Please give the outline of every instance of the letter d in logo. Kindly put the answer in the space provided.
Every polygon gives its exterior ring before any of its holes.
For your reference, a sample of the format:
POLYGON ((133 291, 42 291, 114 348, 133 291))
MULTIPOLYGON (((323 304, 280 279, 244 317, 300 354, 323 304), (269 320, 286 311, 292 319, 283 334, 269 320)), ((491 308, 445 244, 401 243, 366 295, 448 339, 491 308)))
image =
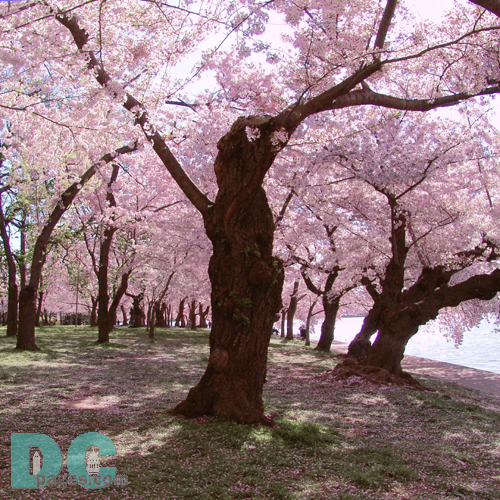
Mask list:
POLYGON ((46 435, 37 433, 11 433, 11 488, 37 488, 36 475, 29 474, 30 462, 30 458, 29 454, 30 446, 37 447, 41 450, 43 457, 43 466, 39 473, 46 477, 50 475, 58 475, 61 469, 62 463, 62 459, 59 447, 55 441, 46 435))

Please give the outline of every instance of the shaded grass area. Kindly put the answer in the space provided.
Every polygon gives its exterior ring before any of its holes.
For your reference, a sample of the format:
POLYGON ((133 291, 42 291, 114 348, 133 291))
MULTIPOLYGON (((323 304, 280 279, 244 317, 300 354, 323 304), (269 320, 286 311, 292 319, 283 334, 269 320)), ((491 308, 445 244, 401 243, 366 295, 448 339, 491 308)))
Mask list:
POLYGON ((156 329, 156 340, 151 342, 145 329, 116 328, 109 344, 96 345, 97 330, 86 327, 46 327, 36 331, 41 352, 13 352, 14 341, 0 334, 0 498, 104 498, 205 499, 396 499, 407 500, 455 498, 500 500, 500 399, 420 376, 419 380, 435 392, 424 392, 359 384, 355 380, 339 383, 320 375, 339 361, 332 355, 317 353, 297 340, 287 342, 275 337, 270 344, 268 377, 264 396, 267 413, 276 415, 274 428, 249 427, 203 418, 192 421, 172 417, 165 411, 181 401, 203 373, 208 359, 208 332, 177 329, 156 329), (90 491, 75 485, 66 489, 16 490, 10 488, 10 432, 36 432, 49 435, 59 444, 64 457, 72 440, 80 434, 94 431, 108 435, 117 447, 117 457, 101 457, 101 465, 117 467, 117 473, 128 475, 129 485, 90 491))

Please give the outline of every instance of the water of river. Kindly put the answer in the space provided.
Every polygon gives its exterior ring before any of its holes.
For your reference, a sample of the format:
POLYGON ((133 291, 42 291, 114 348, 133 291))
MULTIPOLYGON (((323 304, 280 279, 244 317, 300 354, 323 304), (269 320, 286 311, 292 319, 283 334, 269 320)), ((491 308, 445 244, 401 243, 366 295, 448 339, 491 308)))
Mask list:
MULTIPOLYGON (((439 331, 437 326, 430 325, 418 332, 409 342, 406 350, 406 354, 483 370, 500 374, 500 332, 495 332, 495 326, 484 320, 479 326, 465 333, 463 343, 456 348, 454 342, 446 339, 439 331)), ((349 343, 360 329, 363 318, 357 317, 353 318, 343 318, 337 322, 335 330, 335 340, 349 343)), ((311 336, 311 340, 319 340, 320 326, 317 326, 311 336)))

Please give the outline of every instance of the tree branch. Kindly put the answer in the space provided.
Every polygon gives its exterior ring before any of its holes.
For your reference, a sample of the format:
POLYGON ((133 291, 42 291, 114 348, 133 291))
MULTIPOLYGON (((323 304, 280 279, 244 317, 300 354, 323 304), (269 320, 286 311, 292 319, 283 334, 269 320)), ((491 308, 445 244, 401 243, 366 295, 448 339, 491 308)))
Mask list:
POLYGON ((351 92, 356 86, 375 73, 382 68, 381 62, 377 60, 371 64, 362 67, 352 75, 339 84, 334 86, 308 101, 304 103, 298 101, 281 112, 276 118, 277 122, 281 124, 289 133, 293 132, 302 121, 309 116, 326 110, 335 109, 331 106, 341 97, 351 92))
POLYGON ((296 193, 295 194, 294 188, 292 188, 287 196, 283 205, 275 221, 275 228, 281 222, 284 217, 286 211, 293 197, 296 193))
POLYGON ((307 275, 304 269, 301 269, 301 274, 308 289, 313 293, 318 296, 322 296, 324 293, 322 290, 315 286, 311 279, 307 275))
POLYGON ((73 201, 81 189, 94 175, 98 167, 113 161, 118 155, 132 152, 137 150, 137 142, 132 146, 125 146, 118 149, 101 157, 100 161, 94 164, 85 171, 77 182, 75 182, 62 193, 60 200, 56 205, 36 241, 34 248, 31 267, 30 286, 37 290, 46 253, 47 244, 54 228, 73 201))
POLYGON ((375 48, 383 48, 388 31, 393 17, 394 17, 395 11, 397 4, 397 0, 388 0, 378 31, 375 43, 375 48))
POLYGON ((405 99, 377 93, 368 88, 358 90, 354 90, 337 98, 328 109, 342 109, 348 107, 364 105, 374 105, 394 109, 409 111, 428 111, 433 109, 455 105, 465 100, 484 95, 491 95, 500 93, 500 87, 499 85, 487 88, 475 94, 463 93, 454 94, 433 99, 405 99))
MULTIPOLYGON (((200 190, 188 175, 177 160, 159 133, 150 121, 148 113, 142 104, 129 93, 125 93, 126 101, 122 105, 136 117, 135 123, 139 125, 147 139, 151 142, 154 150, 166 168, 184 193, 202 215, 207 215, 209 207, 214 204, 200 190)), ((65 11, 55 14, 55 19, 69 30, 80 53, 86 54, 88 69, 96 72, 96 79, 102 87, 108 88, 112 82, 111 78, 98 61, 92 51, 85 51, 84 47, 88 41, 88 35, 84 29, 80 27, 75 16, 69 17, 65 11)), ((112 92, 116 98, 116 92, 112 92)))

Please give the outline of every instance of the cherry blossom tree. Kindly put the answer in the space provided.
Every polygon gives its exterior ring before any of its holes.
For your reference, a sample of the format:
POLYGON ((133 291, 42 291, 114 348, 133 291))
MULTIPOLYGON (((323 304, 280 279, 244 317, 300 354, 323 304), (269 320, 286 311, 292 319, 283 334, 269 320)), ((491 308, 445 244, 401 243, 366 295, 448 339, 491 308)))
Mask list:
MULTIPOLYGON (((8 158, 12 163, 24 165, 23 176, 21 180, 13 176, 6 183, 9 187, 15 183, 19 186, 32 187, 37 183, 51 187, 43 193, 44 200, 42 210, 38 196, 39 187, 34 189, 37 204, 30 236, 33 245, 30 252, 31 256, 28 270, 29 276, 23 277, 26 273, 25 269, 21 270, 21 287, 19 295, 19 315, 17 349, 38 350, 35 340, 36 306, 43 267, 47 256, 47 251, 54 229, 83 187, 94 175, 97 169, 112 161, 120 155, 132 152, 136 149, 136 145, 124 146, 102 156, 99 161, 87 167, 84 172, 78 174, 71 170, 70 165, 74 165, 75 155, 68 156, 65 149, 60 150, 61 158, 57 163, 51 157, 51 162, 44 163, 44 159, 38 152, 35 159, 29 151, 29 144, 17 144, 11 139, 8 158)), ((45 143, 51 139, 32 132, 37 140, 45 143)), ((23 255, 25 250, 21 248, 23 255)))
POLYGON ((378 248, 378 254, 367 267, 362 281, 373 300, 373 306, 364 321, 362 329, 350 346, 349 353, 369 365, 382 368, 396 375, 401 374, 401 361, 407 341, 418 332, 418 327, 437 317, 441 309, 455 306, 472 299, 491 300, 500 289, 499 272, 497 268, 499 236, 495 220, 497 211, 494 205, 497 195, 496 145, 493 141, 485 148, 484 138, 493 137, 494 131, 483 125, 481 138, 468 127, 448 120, 432 121, 425 116, 404 118, 381 113, 381 123, 375 128, 365 129, 366 119, 353 127, 361 128, 347 140, 337 140, 328 153, 339 167, 372 188, 362 212, 372 214, 373 230, 366 236, 373 240, 373 248, 378 248), (379 332, 372 347, 369 338, 379 332), (482 170, 488 171, 488 178, 480 174, 482 170))

